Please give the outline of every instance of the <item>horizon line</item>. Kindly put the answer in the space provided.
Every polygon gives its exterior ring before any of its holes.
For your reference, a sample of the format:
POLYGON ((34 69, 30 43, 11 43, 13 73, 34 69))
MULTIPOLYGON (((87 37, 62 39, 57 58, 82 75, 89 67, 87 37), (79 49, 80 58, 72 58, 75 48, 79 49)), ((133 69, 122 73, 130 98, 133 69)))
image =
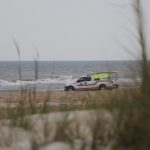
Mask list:
MULTIPOLYGON (((69 60, 65 59, 67 60, 62 59, 64 60, 59 59, 61 60, 57 59, 59 60, 55 60, 41 59, 23 59, 23 60, 19 60, 21 61, 142 61, 142 59, 132 59, 126 60, 128 59, 122 60, 117 59, 115 60, 116 59, 108 60, 89 60, 91 59, 87 60, 69 60)), ((19 61, 18 59, 12 59, 14 60, 9 59, 11 60, 0 60, 0 62, 5 61, 19 61)), ((148 61, 150 61, 149 59, 148 61)))

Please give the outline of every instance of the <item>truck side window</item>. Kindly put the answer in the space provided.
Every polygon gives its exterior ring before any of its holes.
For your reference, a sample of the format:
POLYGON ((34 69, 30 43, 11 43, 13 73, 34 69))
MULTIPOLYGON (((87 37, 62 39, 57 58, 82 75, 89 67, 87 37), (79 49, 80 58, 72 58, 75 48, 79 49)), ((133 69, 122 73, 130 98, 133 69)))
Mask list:
POLYGON ((86 77, 86 81, 91 81, 91 77, 86 77))

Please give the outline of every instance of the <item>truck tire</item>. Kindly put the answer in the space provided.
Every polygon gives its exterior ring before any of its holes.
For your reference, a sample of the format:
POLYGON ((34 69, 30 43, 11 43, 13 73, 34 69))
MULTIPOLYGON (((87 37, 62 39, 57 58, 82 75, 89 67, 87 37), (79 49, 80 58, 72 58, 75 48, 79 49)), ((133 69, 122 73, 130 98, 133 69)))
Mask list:
POLYGON ((69 86, 67 90, 68 91, 74 91, 75 90, 73 86, 69 86))
POLYGON ((115 85, 115 89, 118 89, 119 87, 119 85, 115 85))
POLYGON ((103 84, 99 86, 99 90, 106 90, 107 88, 108 87, 104 84, 103 84))

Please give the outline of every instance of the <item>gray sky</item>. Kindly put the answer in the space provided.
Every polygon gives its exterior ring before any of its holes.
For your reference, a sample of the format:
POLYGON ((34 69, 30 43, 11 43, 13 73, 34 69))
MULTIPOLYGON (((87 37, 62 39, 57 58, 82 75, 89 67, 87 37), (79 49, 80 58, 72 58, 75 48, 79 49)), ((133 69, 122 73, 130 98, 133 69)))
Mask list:
MULTIPOLYGON (((140 46, 138 43, 138 37, 136 21, 136 15, 133 9, 133 0, 0 0, 0 60, 13 60, 17 59, 17 53, 14 45, 11 39, 11 35, 15 38, 19 45, 21 50, 21 60, 33 60, 36 54, 36 48, 38 52, 41 60, 126 60, 139 58, 140 52, 140 46)), ((146 33, 147 41, 150 40, 150 29, 147 27, 150 26, 150 16, 148 16, 148 12, 150 9, 150 0, 141 0, 143 4, 145 19, 146 33)), ((150 42, 148 42, 147 47, 150 48, 150 42)))

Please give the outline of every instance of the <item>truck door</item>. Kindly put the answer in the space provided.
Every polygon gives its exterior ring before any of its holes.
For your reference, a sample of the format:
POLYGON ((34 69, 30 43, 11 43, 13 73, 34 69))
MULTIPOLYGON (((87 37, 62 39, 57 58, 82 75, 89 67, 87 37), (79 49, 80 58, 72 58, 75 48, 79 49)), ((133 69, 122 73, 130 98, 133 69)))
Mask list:
POLYGON ((84 77, 80 78, 77 82, 77 88, 82 90, 86 89, 84 90, 91 89, 95 86, 94 85, 92 79, 92 77, 88 76, 90 77, 84 77))
POLYGON ((86 79, 86 88, 88 89, 92 89, 93 87, 93 83, 92 78, 93 77, 90 76, 86 77, 85 81, 86 79))
POLYGON ((77 84, 76 89, 80 90, 84 90, 85 89, 87 84, 86 79, 86 77, 81 77, 78 81, 77 79, 77 84))

